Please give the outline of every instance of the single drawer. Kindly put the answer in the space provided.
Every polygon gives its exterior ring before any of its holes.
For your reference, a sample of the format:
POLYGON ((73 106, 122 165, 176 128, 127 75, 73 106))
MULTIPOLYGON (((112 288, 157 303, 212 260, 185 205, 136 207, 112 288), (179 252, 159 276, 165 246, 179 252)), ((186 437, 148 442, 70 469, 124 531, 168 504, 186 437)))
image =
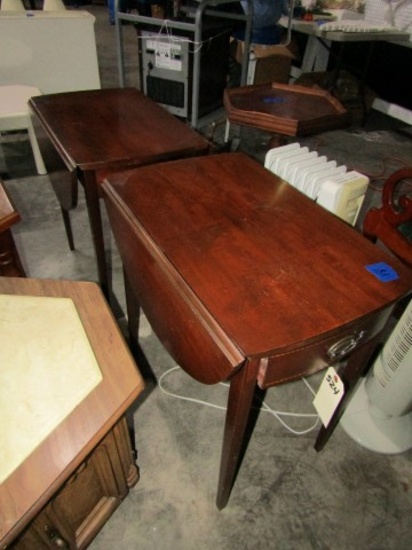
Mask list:
POLYGON ((323 336, 303 346, 270 357, 262 362, 258 375, 258 385, 263 389, 302 377, 310 375, 328 366, 337 364, 348 357, 356 350, 376 336, 383 330, 393 310, 392 306, 359 320, 348 326, 342 327, 323 336))

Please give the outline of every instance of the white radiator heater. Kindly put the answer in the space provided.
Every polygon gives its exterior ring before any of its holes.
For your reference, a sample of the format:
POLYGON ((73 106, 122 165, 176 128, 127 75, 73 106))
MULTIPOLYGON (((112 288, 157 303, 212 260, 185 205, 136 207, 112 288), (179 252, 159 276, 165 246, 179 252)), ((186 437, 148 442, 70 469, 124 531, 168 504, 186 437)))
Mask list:
POLYGON ((412 447, 412 299, 395 327, 366 377, 359 384, 340 422, 343 428, 349 436, 363 446, 371 450, 386 454, 394 454, 406 451, 412 447))
POLYGON ((303 147, 298 143, 295 143, 271 149, 266 154, 264 166, 323 207, 347 222, 354 227, 361 208, 369 182, 368 177, 356 171, 348 171, 345 165, 338 166, 336 160, 329 161, 326 156, 320 156, 314 151, 309 151, 308 147, 303 147))

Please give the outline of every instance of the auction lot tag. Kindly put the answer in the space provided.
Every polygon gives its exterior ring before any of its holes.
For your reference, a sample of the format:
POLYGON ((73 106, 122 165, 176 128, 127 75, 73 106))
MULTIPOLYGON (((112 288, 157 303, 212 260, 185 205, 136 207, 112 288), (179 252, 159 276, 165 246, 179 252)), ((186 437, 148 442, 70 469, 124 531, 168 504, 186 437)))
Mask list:
POLYGON ((327 427, 332 417, 344 394, 344 388, 343 383, 333 367, 329 367, 326 372, 325 376, 314 399, 313 404, 317 411, 325 427, 327 427))

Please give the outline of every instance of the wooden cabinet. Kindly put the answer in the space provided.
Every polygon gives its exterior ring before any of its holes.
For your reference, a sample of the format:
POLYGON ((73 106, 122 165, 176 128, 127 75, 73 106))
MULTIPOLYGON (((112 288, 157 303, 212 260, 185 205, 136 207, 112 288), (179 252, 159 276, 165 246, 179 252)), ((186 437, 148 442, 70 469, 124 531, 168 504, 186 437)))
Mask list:
POLYGON ((4 379, 7 383, 0 387, 0 416, 6 429, 1 443, 4 459, 0 463, 0 549, 86 548, 138 480, 138 476, 125 417, 127 411, 144 388, 143 380, 99 287, 95 283, 8 277, 0 277, 0 296, 2 303, 2 337, 12 345, 0 347, 0 362, 4 379), (32 319, 26 311, 36 305, 36 322, 22 330, 23 318, 32 319), (31 358, 37 358, 29 370, 24 368, 31 358), (19 351, 17 362, 13 360, 17 346, 19 351), (34 342, 40 342, 40 347, 35 347, 34 342), (30 421, 30 429, 24 430, 30 421))
POLYGON ((24 277, 25 273, 17 251, 11 230, 12 226, 20 221, 20 216, 12 204, 0 179, 0 276, 19 277, 24 277))
POLYGON ((128 493, 130 487, 134 486, 139 479, 138 470, 135 464, 126 422, 124 418, 111 430, 85 461, 81 464, 70 478, 52 498, 22 534, 9 548, 17 550, 34 550, 38 548, 56 548, 79 549, 86 548, 128 493))

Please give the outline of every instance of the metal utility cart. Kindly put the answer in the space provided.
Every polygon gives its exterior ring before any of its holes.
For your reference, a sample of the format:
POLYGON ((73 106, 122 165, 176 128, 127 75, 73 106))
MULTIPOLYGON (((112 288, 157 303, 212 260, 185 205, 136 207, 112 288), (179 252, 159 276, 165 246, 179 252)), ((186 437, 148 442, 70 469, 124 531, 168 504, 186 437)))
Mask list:
MULTIPOLYGON (((204 15, 214 17, 222 20, 245 21, 245 45, 242 63, 241 84, 246 84, 248 66, 252 16, 252 0, 247 0, 247 8, 244 13, 235 13, 219 11, 219 7, 224 5, 233 4, 239 0, 202 0, 195 8, 191 17, 182 19, 178 17, 169 19, 158 18, 126 13, 119 11, 118 0, 116 0, 115 18, 116 22, 116 35, 119 71, 120 86, 125 87, 125 57, 123 43, 122 21, 128 21, 134 24, 137 29, 147 27, 158 29, 159 35, 164 28, 173 31, 180 31, 184 34, 190 33, 194 44, 201 44, 204 31, 204 15)), ((190 123, 193 128, 197 128, 199 124, 199 103, 201 68, 201 48, 194 47, 191 57, 192 66, 190 69, 192 77, 189 84, 189 93, 191 93, 191 102, 190 123)))

